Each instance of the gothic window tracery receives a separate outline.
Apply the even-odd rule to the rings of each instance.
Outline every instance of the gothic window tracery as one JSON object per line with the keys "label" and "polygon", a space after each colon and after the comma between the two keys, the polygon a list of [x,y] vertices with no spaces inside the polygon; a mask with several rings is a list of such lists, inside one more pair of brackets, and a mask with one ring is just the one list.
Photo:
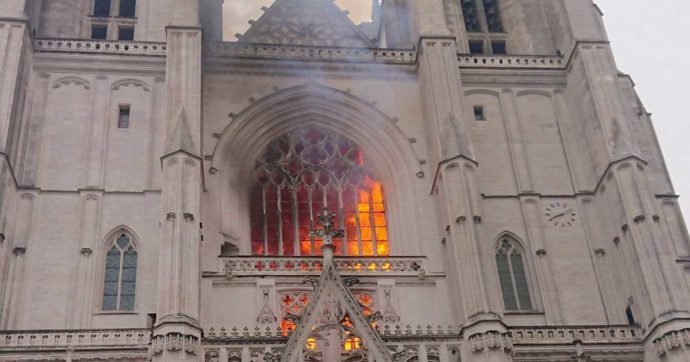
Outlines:
{"label": "gothic window tracery", "polygon": [[533,307],[528,280],[527,270],[525,266],[524,251],[519,243],[509,238],[503,238],[500,243],[495,256],[504,304],[506,311],[532,311]]}
{"label": "gothic window tracery", "polygon": [[466,31],[472,33],[480,33],[484,32],[493,33],[501,33],[504,31],[501,17],[499,0],[460,0],[461,7],[465,24]]}
{"label": "gothic window tracery", "polygon": [[336,255],[359,256],[389,256],[389,244],[383,186],[378,180],[370,163],[358,145],[342,135],[317,126],[309,126],[287,133],[270,143],[255,164],[254,183],[251,194],[251,229],[252,251],[253,255],[288,255],[313,256],[321,254],[322,241],[310,234],[310,230],[315,230],[317,213],[325,207],[337,214],[336,225],[346,231],[343,240],[334,240]]}
{"label": "gothic window tracery", "polygon": [[506,38],[503,25],[499,0],[459,0],[466,31],[469,43],[469,50],[471,54],[506,54]]}
{"label": "gothic window tracery", "polygon": [[137,263],[137,251],[131,237],[125,233],[122,233],[109,244],[105,258],[105,269],[103,289],[102,311],[133,311],[135,299]]}

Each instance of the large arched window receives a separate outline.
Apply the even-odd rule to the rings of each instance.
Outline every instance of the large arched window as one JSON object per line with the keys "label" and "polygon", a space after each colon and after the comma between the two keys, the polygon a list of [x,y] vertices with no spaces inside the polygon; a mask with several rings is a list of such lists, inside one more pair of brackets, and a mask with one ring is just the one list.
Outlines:
{"label": "large arched window", "polygon": [[496,254],[496,260],[505,309],[507,311],[529,311],[533,310],[528,281],[528,276],[523,257],[524,253],[520,244],[510,238],[501,238]]}
{"label": "large arched window", "polygon": [[137,259],[137,251],[131,237],[125,233],[118,233],[108,245],[107,243],[108,250],[105,257],[105,268],[103,290],[102,311],[133,311],[135,299]]}
{"label": "large arched window", "polygon": [[334,240],[337,255],[362,256],[389,256],[389,246],[383,189],[364,154],[356,144],[347,138],[330,130],[314,126],[308,126],[288,133],[274,140],[256,161],[251,198],[251,229],[252,251],[253,255],[292,255],[311,256],[320,254],[321,241],[311,236],[309,231],[316,227],[315,222],[317,213],[324,208],[336,213],[338,226],[346,231],[343,240]]}

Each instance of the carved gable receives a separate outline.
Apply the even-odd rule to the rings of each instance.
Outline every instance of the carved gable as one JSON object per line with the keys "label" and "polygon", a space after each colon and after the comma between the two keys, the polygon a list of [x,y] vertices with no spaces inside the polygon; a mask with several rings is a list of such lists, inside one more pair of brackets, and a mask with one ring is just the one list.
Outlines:
{"label": "carved gable", "polygon": [[239,37],[240,43],[251,43],[320,46],[351,47],[365,48],[373,47],[373,43],[349,18],[332,0],[277,0],[274,4],[255,22],[247,32]]}
{"label": "carved gable", "polygon": [[315,361],[313,362],[346,360],[349,361],[393,361],[390,354],[378,335],[372,328],[368,319],[361,311],[358,303],[344,284],[336,269],[329,262],[324,270],[315,291],[312,299],[303,314],[297,327],[290,337],[285,351],[281,357],[280,362]]}

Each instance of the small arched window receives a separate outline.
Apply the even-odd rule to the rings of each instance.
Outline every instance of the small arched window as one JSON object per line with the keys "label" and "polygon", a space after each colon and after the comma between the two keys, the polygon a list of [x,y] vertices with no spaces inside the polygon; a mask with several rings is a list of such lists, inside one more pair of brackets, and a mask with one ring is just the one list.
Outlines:
{"label": "small arched window", "polygon": [[131,237],[125,233],[119,233],[108,245],[105,261],[105,268],[102,307],[102,311],[133,311],[135,299],[137,263],[137,251]]}
{"label": "small arched window", "polygon": [[389,256],[389,247],[386,214],[383,189],[365,155],[356,144],[347,138],[330,130],[314,126],[308,126],[288,133],[274,140],[256,161],[251,198],[251,229],[252,251],[253,255],[292,255],[311,256],[321,254],[321,241],[309,233],[316,228],[317,214],[324,208],[336,213],[336,226],[346,231],[343,240],[334,240],[337,255],[362,256]]}
{"label": "small arched window", "polygon": [[496,253],[496,261],[503,298],[506,311],[529,311],[533,310],[533,305],[531,299],[527,272],[523,258],[524,251],[519,243],[509,238],[503,238],[500,243]]}

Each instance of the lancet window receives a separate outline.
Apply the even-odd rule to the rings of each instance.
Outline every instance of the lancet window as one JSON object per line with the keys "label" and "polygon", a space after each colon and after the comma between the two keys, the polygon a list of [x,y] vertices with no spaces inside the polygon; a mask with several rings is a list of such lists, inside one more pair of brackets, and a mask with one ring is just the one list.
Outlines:
{"label": "lancet window", "polygon": [[342,135],[327,129],[315,126],[308,126],[288,133],[273,141],[256,161],[251,198],[251,229],[252,251],[253,255],[283,255],[312,256],[321,254],[322,241],[309,234],[316,226],[317,215],[324,207],[336,213],[336,225],[345,231],[345,237],[340,240],[334,240],[336,255],[349,256],[389,256],[389,245],[383,185],[378,180],[370,163],[358,145]]}
{"label": "lancet window", "polygon": [[136,285],[137,259],[137,253],[136,248],[129,235],[122,233],[111,242],[105,257],[105,267],[102,306],[102,311],[134,311]]}
{"label": "lancet window", "polygon": [[500,33],[504,31],[501,18],[499,0],[460,0],[461,7],[465,24],[466,31],[472,33],[488,32],[491,33]]}
{"label": "lancet window", "polygon": [[496,253],[496,260],[505,309],[507,311],[532,311],[533,307],[528,280],[528,273],[525,266],[524,251],[518,243],[508,237],[501,241]]}
{"label": "lancet window", "polygon": [[459,0],[469,44],[469,52],[473,54],[506,54],[506,42],[500,7],[499,0]]}

